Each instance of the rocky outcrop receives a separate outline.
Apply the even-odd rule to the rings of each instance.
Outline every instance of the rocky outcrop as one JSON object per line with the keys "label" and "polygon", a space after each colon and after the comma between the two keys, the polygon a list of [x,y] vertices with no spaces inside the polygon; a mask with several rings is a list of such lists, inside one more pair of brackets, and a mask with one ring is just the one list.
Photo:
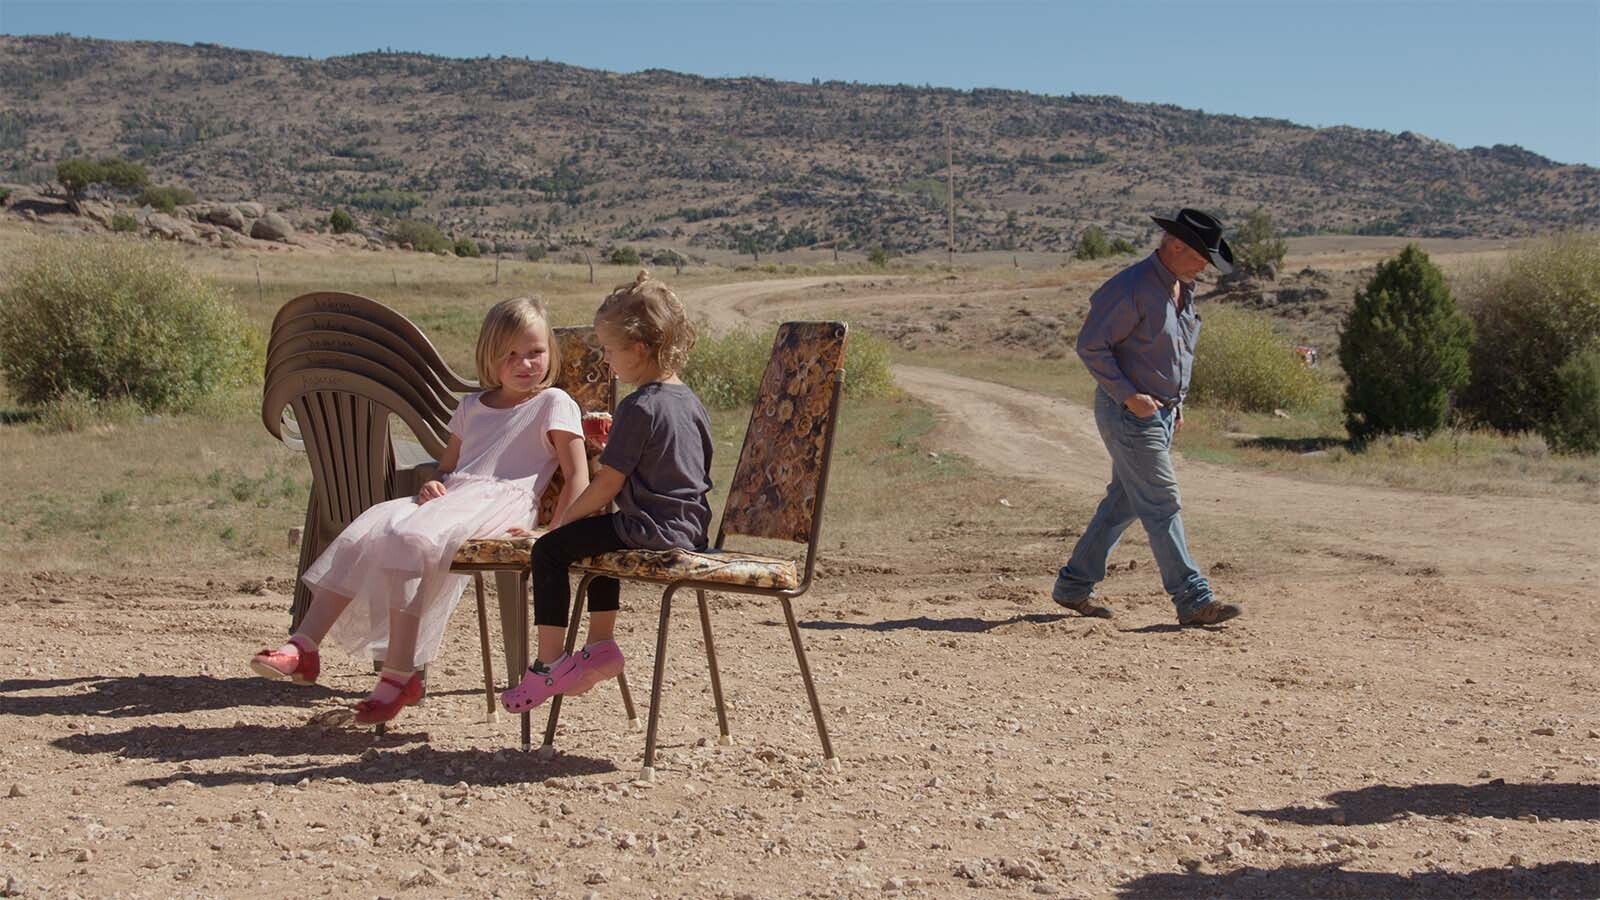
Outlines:
{"label": "rocky outcrop", "polygon": [[216,225],[225,227],[243,233],[245,228],[245,218],[238,208],[229,204],[217,204],[208,208],[201,217],[203,221]]}
{"label": "rocky outcrop", "polygon": [[287,243],[294,234],[294,228],[285,217],[275,212],[271,212],[260,217],[250,228],[250,236],[257,239],[274,241]]}
{"label": "rocky outcrop", "polygon": [[166,239],[173,240],[193,241],[197,240],[195,233],[186,223],[166,213],[153,212],[146,217],[144,224],[151,233]]}

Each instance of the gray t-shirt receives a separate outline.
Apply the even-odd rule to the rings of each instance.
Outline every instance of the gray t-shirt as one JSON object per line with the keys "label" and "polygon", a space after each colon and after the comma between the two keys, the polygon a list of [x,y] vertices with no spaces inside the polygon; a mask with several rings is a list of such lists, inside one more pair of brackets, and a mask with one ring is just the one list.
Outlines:
{"label": "gray t-shirt", "polygon": [[620,540],[638,549],[706,549],[711,513],[706,497],[711,487],[710,470],[713,448],[707,411],[692,390],[683,384],[648,383],[638,389],[619,403],[608,440],[598,462],[626,476],[615,502],[619,512],[612,518]]}

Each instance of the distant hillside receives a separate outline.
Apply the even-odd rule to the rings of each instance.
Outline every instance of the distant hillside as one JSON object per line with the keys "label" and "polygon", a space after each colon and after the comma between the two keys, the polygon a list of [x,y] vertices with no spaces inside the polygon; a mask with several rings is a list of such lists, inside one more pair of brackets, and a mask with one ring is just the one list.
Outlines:
{"label": "distant hillside", "polygon": [[213,46],[0,35],[0,182],[52,181],[54,163],[69,156],[117,154],[141,160],[159,181],[191,187],[204,199],[252,199],[309,216],[347,205],[364,224],[398,213],[428,219],[455,235],[512,243],[534,239],[683,247],[883,246],[900,252],[945,246],[945,122],[955,134],[958,249],[1066,250],[1089,223],[1137,240],[1150,234],[1149,213],[1182,203],[1213,209],[1234,222],[1260,204],[1290,233],[1337,231],[1434,236],[1515,236],[1600,222],[1600,169],[1556,164],[1515,146],[1460,150],[1426,137],[1341,127],[1314,129],[1275,119],[1245,118],[1097,96],[1040,96],[1020,92],[706,78],[656,71],[625,75],[511,58],[459,60],[405,53],[370,53],[318,61]]}

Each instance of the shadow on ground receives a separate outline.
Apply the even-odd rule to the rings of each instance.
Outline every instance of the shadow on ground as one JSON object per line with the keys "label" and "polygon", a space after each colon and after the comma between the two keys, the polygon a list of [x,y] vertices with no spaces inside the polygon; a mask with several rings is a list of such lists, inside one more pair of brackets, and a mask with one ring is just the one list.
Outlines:
{"label": "shadow on ground", "polygon": [[[131,781],[132,786],[160,789],[184,781],[203,787],[249,784],[292,785],[304,779],[345,778],[357,783],[374,784],[409,779],[435,784],[488,786],[540,782],[552,777],[586,775],[617,771],[612,761],[559,753],[548,761],[515,749],[440,750],[428,745],[426,733],[392,730],[382,738],[367,729],[246,725],[197,728],[146,725],[115,733],[70,735],[53,741],[52,746],[78,754],[97,754],[183,764],[183,769],[167,775]],[[189,763],[230,757],[275,757],[245,768],[216,771],[192,771]],[[308,757],[343,757],[326,763]]]}
{"label": "shadow on ground", "polygon": [[[74,715],[129,717],[210,710],[241,706],[285,706],[306,707],[320,701],[361,695],[336,691],[320,685],[302,686],[253,677],[221,678],[199,675],[144,675],[112,677],[89,677],[69,679],[8,679],[0,683],[0,715],[34,716],[45,715]],[[87,684],[88,692],[24,696],[19,693]]]}
{"label": "shadow on ground", "polygon": [[[991,620],[967,616],[938,619],[922,616],[906,619],[871,622],[848,622],[828,620],[812,620],[799,623],[800,628],[819,630],[864,630],[882,632],[910,629],[925,631],[936,631],[970,633],[984,632],[997,628],[1020,623],[1047,624],[1071,617],[1064,614],[1025,614],[1002,620]],[[779,625],[783,623],[773,621],[765,624]]]}
{"label": "shadow on ground", "polygon": [[1324,797],[1331,807],[1289,807],[1273,810],[1240,810],[1245,814],[1308,826],[1363,825],[1396,820],[1410,814],[1429,816],[1457,815],[1492,818],[1515,818],[1531,815],[1544,819],[1581,820],[1600,820],[1600,785],[1572,783],[1508,783],[1500,779],[1475,785],[1449,784],[1421,784],[1409,786],[1377,785],[1356,790],[1335,792]]}
{"label": "shadow on ground", "polygon": [[1279,898],[1283,900],[1306,900],[1339,897],[1362,898],[1522,898],[1580,898],[1600,895],[1600,862],[1559,862],[1535,866],[1480,869],[1468,872],[1424,872],[1404,874],[1344,870],[1339,863],[1265,870],[1248,868],[1224,874],[1194,873],[1156,873],[1139,877],[1118,887],[1117,896],[1127,898],[1188,898],[1192,897]]}

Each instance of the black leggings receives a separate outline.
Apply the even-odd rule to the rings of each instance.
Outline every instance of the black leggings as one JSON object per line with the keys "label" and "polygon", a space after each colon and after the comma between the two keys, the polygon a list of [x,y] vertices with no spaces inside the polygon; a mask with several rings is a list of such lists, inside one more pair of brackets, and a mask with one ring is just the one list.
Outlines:
{"label": "black leggings", "polygon": [[[580,519],[548,532],[535,541],[531,555],[531,583],[536,626],[567,626],[571,604],[569,568],[576,560],[627,548],[615,532],[612,513]],[[619,609],[620,584],[616,578],[602,576],[591,579],[587,591],[589,612],[613,612]]]}

